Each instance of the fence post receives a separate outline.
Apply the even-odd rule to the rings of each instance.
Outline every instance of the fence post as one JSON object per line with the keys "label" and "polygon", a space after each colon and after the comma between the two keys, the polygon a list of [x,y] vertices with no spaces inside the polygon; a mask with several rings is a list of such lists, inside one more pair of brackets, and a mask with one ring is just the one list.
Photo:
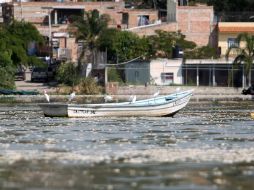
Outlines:
{"label": "fence post", "polygon": [[197,72],[196,78],[197,82],[196,80],[196,85],[199,86],[199,68],[197,64],[197,69],[196,73]]}
{"label": "fence post", "polygon": [[215,71],[216,73],[215,68],[215,66],[213,64],[213,77],[212,75],[213,79],[212,82],[213,80],[213,84],[211,85],[216,86],[218,86],[216,84]]}
{"label": "fence post", "polygon": [[243,89],[245,86],[245,82],[244,69],[244,65],[242,65],[242,85]]}

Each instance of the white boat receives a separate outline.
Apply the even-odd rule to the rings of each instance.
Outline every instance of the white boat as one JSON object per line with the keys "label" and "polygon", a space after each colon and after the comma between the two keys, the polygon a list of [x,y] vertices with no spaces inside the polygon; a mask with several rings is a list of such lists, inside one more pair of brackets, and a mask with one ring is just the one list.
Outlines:
{"label": "white boat", "polygon": [[138,117],[145,116],[150,116],[154,117],[161,116],[172,116],[180,110],[186,106],[192,96],[193,90],[189,90],[187,91],[174,93],[169,95],[163,96],[142,100],[133,101],[129,102],[115,103],[90,104],[79,104],[57,103],[43,103],[39,104],[39,105],[43,111],[45,116],[50,117],[69,117],[73,118],[88,117],[110,117],[121,116],[125,117],[132,116]]}

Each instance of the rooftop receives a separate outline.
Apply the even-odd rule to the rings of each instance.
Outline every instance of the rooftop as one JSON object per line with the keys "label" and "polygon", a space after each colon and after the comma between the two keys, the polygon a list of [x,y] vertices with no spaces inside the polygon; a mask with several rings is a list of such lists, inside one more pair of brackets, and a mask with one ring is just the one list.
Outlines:
{"label": "rooftop", "polygon": [[224,33],[240,33],[245,32],[254,33],[254,22],[220,22],[218,26],[219,30],[219,32]]}

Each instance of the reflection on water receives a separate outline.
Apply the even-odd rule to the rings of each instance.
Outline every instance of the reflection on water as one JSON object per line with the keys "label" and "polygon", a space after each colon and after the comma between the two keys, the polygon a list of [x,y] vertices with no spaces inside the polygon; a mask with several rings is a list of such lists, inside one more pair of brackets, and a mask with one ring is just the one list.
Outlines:
{"label": "reflection on water", "polygon": [[158,189],[162,190],[175,189],[203,189],[207,190],[226,189],[241,189],[245,190],[252,189],[254,185],[254,123],[249,114],[254,108],[253,102],[234,102],[230,103],[192,103],[173,118],[109,118],[79,119],[57,118],[45,118],[42,113],[36,105],[30,105],[0,106],[0,185],[1,189],[92,189],[146,189],[151,190]]}

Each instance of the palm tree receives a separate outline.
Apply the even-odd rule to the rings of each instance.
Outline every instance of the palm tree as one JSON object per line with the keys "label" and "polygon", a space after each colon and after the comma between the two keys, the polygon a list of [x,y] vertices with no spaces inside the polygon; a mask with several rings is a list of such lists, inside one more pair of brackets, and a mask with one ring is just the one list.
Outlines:
{"label": "palm tree", "polygon": [[[246,80],[247,78],[250,86],[251,82],[251,71],[253,63],[254,53],[254,36],[247,33],[242,33],[238,35],[236,39],[239,44],[239,46],[233,46],[228,49],[226,53],[226,58],[227,60],[232,50],[236,51],[237,56],[235,58],[233,62],[233,65],[238,65],[243,64],[244,75],[243,84],[244,88],[246,85]],[[240,45],[242,44],[243,46]]]}
{"label": "palm tree", "polygon": [[[78,62],[81,66],[81,62],[92,63],[94,63],[95,52],[96,48],[96,42],[98,37],[104,29],[106,29],[108,24],[109,18],[109,16],[104,14],[100,15],[99,11],[97,10],[91,10],[93,11],[86,12],[81,16],[73,16],[72,19],[73,21],[70,27],[70,31],[75,35],[76,39],[76,41],[83,45],[80,53]],[[74,26],[74,31],[73,29]]]}

